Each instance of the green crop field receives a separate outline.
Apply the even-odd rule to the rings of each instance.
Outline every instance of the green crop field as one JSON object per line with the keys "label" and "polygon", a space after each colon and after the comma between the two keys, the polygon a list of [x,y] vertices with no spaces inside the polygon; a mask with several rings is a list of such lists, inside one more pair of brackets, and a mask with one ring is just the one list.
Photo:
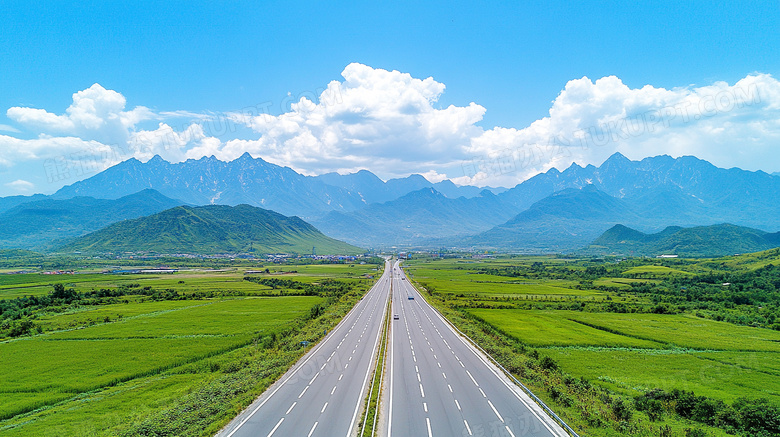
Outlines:
{"label": "green crop field", "polygon": [[593,282],[594,286],[613,287],[618,288],[622,290],[631,290],[631,284],[644,283],[657,281],[652,279],[643,279],[621,278],[604,278],[602,279],[596,280]]}
{"label": "green crop field", "polygon": [[[15,411],[24,411],[24,404],[36,406],[44,399],[59,400],[145,376],[231,350],[248,343],[253,335],[281,327],[304,313],[321,299],[316,297],[278,297],[274,298],[248,298],[218,301],[153,302],[149,304],[148,313],[141,313],[143,304],[132,305],[133,315],[122,320],[89,327],[0,343],[0,368],[7,369],[0,374],[0,393],[15,394],[14,398],[0,396],[0,417]],[[101,312],[121,314],[123,304],[100,308]],[[28,399],[18,397],[19,393],[28,393],[35,396]]]}
{"label": "green crop field", "polygon": [[564,368],[576,377],[583,376],[615,390],[633,396],[638,395],[648,390],[658,388],[669,391],[676,389],[692,391],[697,394],[729,402],[743,396],[754,397],[766,397],[780,402],[780,379],[779,375],[733,365],[724,364],[703,358],[696,352],[659,354],[640,350],[584,350],[568,348],[542,349],[540,352],[553,358]]}
{"label": "green crop field", "polygon": [[[186,409],[193,412],[190,425],[198,435],[210,435],[262,391],[304,352],[300,340],[315,342],[330,328],[373,283],[366,277],[377,274],[377,265],[270,265],[269,272],[251,275],[302,282],[316,293],[321,282],[327,282],[328,297],[348,293],[343,300],[312,296],[282,295],[289,291],[245,280],[246,272],[255,268],[185,269],[173,274],[136,275],[94,274],[56,275],[24,274],[0,275],[0,300],[33,295],[52,296],[53,284],[63,283],[77,299],[70,304],[32,307],[28,317],[36,328],[26,335],[0,337],[0,422],[0,436],[47,436],[134,435],[134,430],[155,414],[181,404],[191,397],[222,390],[237,391],[227,403],[200,403]],[[325,305],[325,314],[311,320],[313,307]],[[88,297],[99,290],[107,290],[109,297]],[[205,427],[195,423],[214,414]]]}
{"label": "green crop field", "polygon": [[678,275],[686,276],[692,274],[688,272],[663,266],[656,266],[652,265],[650,266],[635,267],[624,272],[627,274],[653,278],[654,277],[660,277]]}
{"label": "green crop field", "polygon": [[[751,407],[768,418],[780,410],[780,316],[777,292],[780,252],[772,251],[713,260],[671,259],[582,259],[546,257],[498,257],[494,259],[415,259],[404,263],[414,282],[423,289],[424,295],[522,380],[572,424],[576,424],[581,435],[614,436],[687,436],[691,428],[705,429],[708,436],[751,436],[760,434],[746,429],[730,431],[716,415],[737,416],[732,409],[751,401],[763,407]],[[677,397],[656,408],[652,417],[632,401],[657,393]],[[699,402],[712,410],[679,409],[680,402]],[[622,415],[617,396],[629,403],[630,415]],[[756,423],[768,423],[764,417]]]}
{"label": "green crop field", "polygon": [[663,343],[671,347],[688,348],[702,350],[715,350],[780,352],[780,332],[764,329],[741,326],[699,318],[692,315],[625,314],[607,313],[591,313],[563,311],[559,316],[628,336]]}
{"label": "green crop field", "polygon": [[472,309],[468,311],[477,317],[532,346],[538,347],[555,346],[590,346],[636,348],[662,348],[661,344],[652,341],[644,340],[611,333],[580,324],[552,312],[494,309]]}
{"label": "green crop field", "polygon": [[[777,372],[780,361],[780,332],[757,328],[741,327],[679,315],[581,313],[570,311],[543,311],[471,309],[470,313],[529,345],[540,348],[541,353],[552,357],[572,374],[600,381],[613,388],[619,388],[633,395],[652,388],[693,390],[698,393],[729,401],[741,396],[770,396],[780,400],[780,379]],[[759,356],[746,351],[761,351]]]}
{"label": "green crop field", "polygon": [[[444,262],[436,262],[436,268],[416,267],[410,269],[415,280],[432,285],[437,289],[450,294],[471,294],[484,296],[507,297],[539,296],[564,297],[592,297],[603,296],[602,292],[591,290],[585,290],[573,288],[577,283],[569,280],[531,280],[486,274],[476,274],[472,271],[460,269],[451,271],[446,269],[453,264]],[[488,265],[485,263],[476,263],[471,266]],[[490,264],[492,268],[500,264]]]}
{"label": "green crop field", "polygon": [[[166,274],[106,274],[102,273],[52,274],[29,273],[25,274],[0,274],[0,299],[11,299],[16,297],[45,295],[51,292],[53,283],[63,283],[79,292],[83,292],[113,287],[123,284],[138,284],[143,287],[148,286],[165,289],[169,288],[181,293],[210,292],[220,292],[227,291],[260,294],[269,288],[242,279],[248,272],[269,270],[269,274],[259,274],[268,277],[283,277],[303,282],[315,282],[325,279],[357,279],[366,278],[377,274],[377,264],[350,264],[275,265],[257,267],[229,267],[217,270],[207,269],[182,269],[174,273]],[[125,266],[120,270],[130,270],[134,267]]]}

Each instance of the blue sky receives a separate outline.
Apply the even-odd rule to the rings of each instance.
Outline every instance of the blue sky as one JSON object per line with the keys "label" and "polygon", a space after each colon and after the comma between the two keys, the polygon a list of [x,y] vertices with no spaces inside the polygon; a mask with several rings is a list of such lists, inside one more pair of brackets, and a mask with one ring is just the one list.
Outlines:
{"label": "blue sky", "polygon": [[[172,161],[198,157],[199,150],[228,160],[241,150],[309,174],[367,168],[386,178],[419,172],[433,179],[447,177],[463,183],[512,185],[551,166],[566,167],[572,162],[597,164],[616,150],[636,159],[659,153],[694,154],[722,166],[780,171],[780,160],[767,160],[777,143],[776,78],[780,76],[780,1],[732,2],[423,2],[198,2],[7,2],[3,4],[4,23],[0,29],[0,161],[0,195],[48,192],[92,174],[110,161],[52,178],[51,162],[64,163],[80,150],[93,152],[103,146],[121,149],[112,159],[134,156],[145,161],[158,145],[134,152],[138,132],[160,132],[160,122],[178,136],[174,152],[168,143],[162,156]],[[674,120],[662,132],[647,128],[637,138],[616,137],[608,146],[532,157],[521,149],[552,142],[570,146],[575,131],[603,125],[611,117],[678,105],[708,93],[729,92],[748,101],[735,111],[727,103],[705,118],[709,125]],[[273,116],[296,111],[289,105],[303,96],[316,101],[331,81],[342,82],[346,94],[359,88],[365,92],[339,95],[335,104],[350,114],[366,109],[365,101],[419,93],[404,107],[376,106],[363,130],[311,128],[313,111],[292,119],[304,133],[275,138],[284,119],[271,126],[236,115],[251,107],[261,107]],[[103,130],[62,119],[77,93],[94,85],[125,102],[93,116],[107,117],[138,108],[131,120]],[[481,172],[467,162],[474,157],[489,161],[497,156],[515,160],[508,170]],[[201,132],[205,116],[228,118],[239,127],[228,133]],[[418,112],[416,119],[393,125],[380,114]],[[739,122],[725,140],[712,144],[715,127]],[[378,139],[376,123],[406,132],[389,140]],[[349,85],[343,74],[351,63],[369,68],[349,70],[362,79]],[[437,121],[423,132],[410,131],[431,116]],[[325,124],[343,120],[340,115],[323,109]],[[389,155],[380,150],[396,147],[406,156]],[[102,100],[103,91],[94,88],[88,99]],[[435,145],[421,153],[415,140]],[[393,80],[375,72],[385,71],[402,74]],[[439,87],[413,82],[431,77]],[[583,92],[579,81],[585,76],[591,85]],[[759,130],[746,127],[757,120],[765,123]],[[612,76],[618,80],[598,83],[598,79]],[[755,154],[742,144],[756,144]],[[83,100],[87,112],[95,102]],[[677,148],[660,147],[674,140]],[[595,110],[591,103],[608,101]]]}

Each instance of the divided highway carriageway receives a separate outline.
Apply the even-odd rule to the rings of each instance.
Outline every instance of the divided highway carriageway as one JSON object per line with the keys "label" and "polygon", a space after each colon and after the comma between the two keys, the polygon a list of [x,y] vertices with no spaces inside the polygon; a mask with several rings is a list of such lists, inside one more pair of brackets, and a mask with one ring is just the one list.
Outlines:
{"label": "divided highway carriageway", "polygon": [[[219,437],[325,436],[330,437],[357,436],[359,417],[367,395],[385,317],[399,316],[390,320],[388,350],[379,416],[379,435],[404,437],[463,436],[565,436],[569,435],[485,356],[455,331],[421,296],[406,278],[398,263],[388,261],[382,276],[367,294],[327,336],[278,381],[219,433]],[[385,312],[392,292],[391,315]]]}

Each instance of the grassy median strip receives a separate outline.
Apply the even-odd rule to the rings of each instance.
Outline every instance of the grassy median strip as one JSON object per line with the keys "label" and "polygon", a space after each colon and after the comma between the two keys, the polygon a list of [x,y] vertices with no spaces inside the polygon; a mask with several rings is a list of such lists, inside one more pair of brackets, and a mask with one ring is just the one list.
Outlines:
{"label": "grassy median strip", "polygon": [[390,311],[392,303],[392,295],[390,296],[385,313],[386,314],[382,329],[382,339],[377,354],[371,387],[367,396],[362,419],[359,423],[360,429],[359,435],[362,437],[367,436],[373,436],[376,432],[376,425],[378,414],[379,403],[383,380],[385,359],[388,340],[389,325],[391,320],[391,316]]}

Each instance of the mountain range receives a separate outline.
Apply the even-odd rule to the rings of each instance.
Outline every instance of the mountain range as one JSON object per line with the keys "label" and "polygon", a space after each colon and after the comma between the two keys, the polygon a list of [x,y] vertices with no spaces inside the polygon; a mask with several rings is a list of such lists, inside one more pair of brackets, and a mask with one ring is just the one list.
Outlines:
{"label": "mountain range", "polygon": [[[89,178],[64,187],[52,196],[61,199],[83,196],[111,199],[115,199],[149,188],[154,189],[165,195],[193,205],[221,204],[230,205],[247,204],[273,210],[285,215],[295,215],[306,219],[323,215],[331,211],[353,211],[372,203],[391,200],[413,191],[434,185],[418,174],[402,179],[392,179],[385,183],[367,170],[349,175],[332,173],[314,177],[304,176],[287,167],[282,167],[244,153],[241,157],[229,162],[221,161],[212,156],[196,160],[190,159],[180,163],[169,163],[157,155],[144,164],[133,157]],[[437,184],[438,188],[457,196],[473,194],[481,189],[474,187],[458,187],[448,181]]]}
{"label": "mountain range", "polygon": [[622,225],[615,225],[595,240],[587,250],[594,252],[628,255],[641,255],[654,256],[666,254],[694,257],[712,257],[732,255],[736,253],[750,253],[766,250],[780,246],[780,232],[770,233],[755,229],[727,224],[686,228],[672,226],[654,234],[646,234]]}
{"label": "mountain range", "polygon": [[391,179],[385,182],[372,173],[366,170],[361,170],[355,173],[343,175],[336,173],[329,173],[313,177],[326,184],[342,188],[359,195],[366,204],[381,203],[395,200],[411,192],[427,188],[431,188],[449,198],[455,199],[459,197],[473,198],[480,195],[486,189],[495,195],[508,190],[501,187],[497,188],[489,187],[480,188],[472,186],[458,186],[449,180],[444,180],[437,183],[432,183],[419,174],[413,174],[405,178]]}
{"label": "mountain range", "polygon": [[377,247],[408,244],[423,246],[443,246],[470,249],[493,249],[513,251],[571,251],[587,245],[612,226],[623,223],[645,232],[657,232],[671,225],[689,227],[728,222],[769,231],[780,230],[780,205],[774,199],[780,198],[780,178],[761,172],[718,168],[706,161],[690,156],[675,158],[659,156],[633,162],[618,152],[598,167],[573,164],[562,172],[553,168],[494,196],[483,193],[465,201],[444,196],[437,197],[430,193],[403,196],[393,201],[368,206],[359,210],[334,212],[312,220],[324,232],[353,243]]}
{"label": "mountain range", "polygon": [[[157,156],[145,163],[131,159],[62,189],[51,196],[19,196],[0,198],[0,219],[25,220],[17,208],[45,201],[71,202],[76,207],[85,196],[98,200],[117,200],[149,188],[180,204],[199,205],[219,204],[228,205],[246,204],[301,217],[329,235],[357,245],[382,249],[394,246],[445,247],[523,251],[570,251],[586,246],[617,223],[645,233],[656,233],[670,226],[691,227],[728,223],[774,233],[780,229],[780,177],[761,172],[719,168],[693,156],[674,158],[664,155],[632,161],[617,152],[598,167],[573,164],[563,171],[552,168],[508,189],[458,186],[447,180],[435,184],[418,175],[384,181],[366,170],[344,175],[332,173],[309,177],[246,154],[228,163],[209,157],[170,164]],[[41,227],[40,240],[48,241],[85,234],[101,224],[132,217],[109,217],[97,224],[86,219],[74,229],[64,225]],[[36,232],[9,229],[1,240],[11,247],[34,247],[26,238]],[[82,204],[83,212],[98,208]]]}
{"label": "mountain range", "polygon": [[722,169],[695,157],[686,156],[675,159],[665,155],[632,162],[620,154],[615,154],[599,167],[590,165],[583,167],[573,164],[563,172],[553,169],[534,177],[499,195],[502,200],[524,210],[510,220],[471,238],[458,240],[460,247],[495,248],[506,250],[559,251],[573,250],[588,244],[613,225],[622,223],[645,232],[657,232],[668,226],[701,226],[727,222],[771,232],[780,228],[780,178],[760,171],[752,172],[734,168]]}
{"label": "mountain range", "polygon": [[488,229],[512,217],[516,212],[515,208],[502,202],[495,194],[488,190],[484,190],[476,197],[451,199],[431,187],[414,191],[392,201],[372,204],[353,212],[334,211],[321,218],[313,220],[312,223],[328,235],[364,247],[410,246],[424,244],[437,239],[450,238],[456,235],[465,237]]}
{"label": "mountain range", "polygon": [[230,206],[224,205],[208,205],[198,207],[180,206],[144,217],[118,222],[100,230],[81,237],[57,249],[58,252],[103,253],[119,254],[129,252],[174,254],[179,253],[196,254],[255,253],[260,254],[283,253],[309,254],[316,248],[316,254],[360,254],[363,250],[328,237],[298,217],[287,217],[275,212],[247,205]]}

